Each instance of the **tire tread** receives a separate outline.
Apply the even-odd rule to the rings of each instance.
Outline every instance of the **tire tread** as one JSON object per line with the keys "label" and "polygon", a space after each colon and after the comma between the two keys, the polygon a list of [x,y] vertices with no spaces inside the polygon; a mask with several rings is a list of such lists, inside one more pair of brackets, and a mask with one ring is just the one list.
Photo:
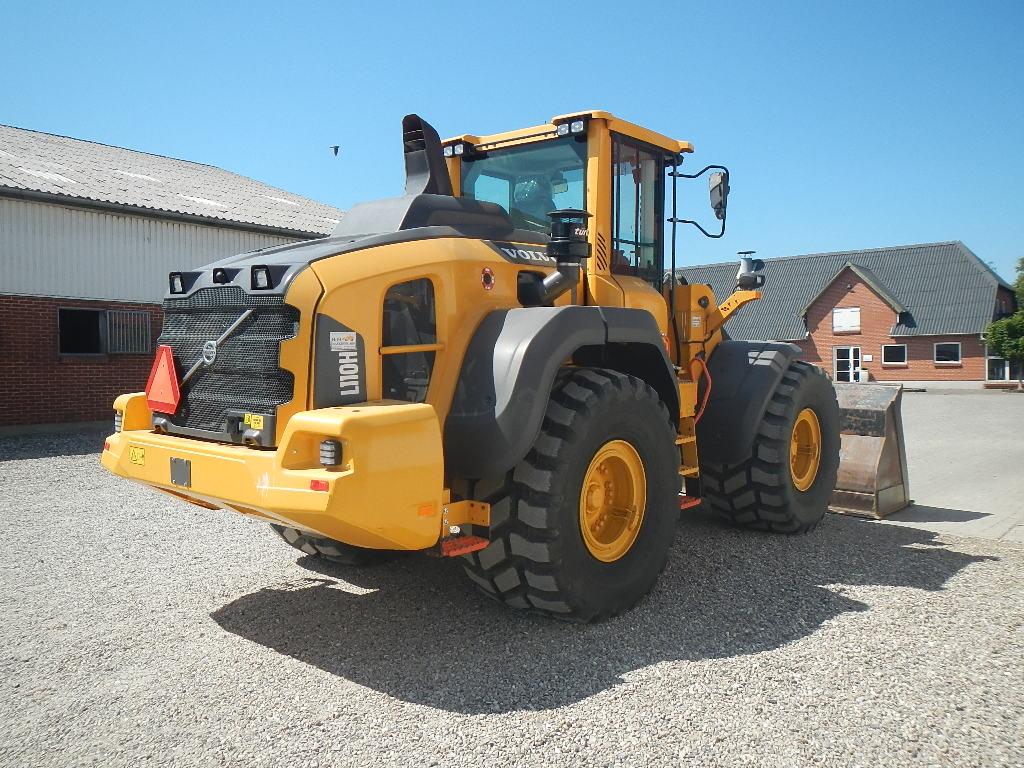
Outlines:
{"label": "tire tread", "polygon": [[765,414],[756,432],[750,458],[733,465],[702,463],[701,470],[704,499],[715,513],[736,525],[759,530],[790,534],[807,533],[817,526],[821,519],[810,522],[801,521],[785,504],[781,493],[782,487],[788,480],[788,438],[784,431],[795,406],[795,396],[811,377],[823,378],[831,388],[831,381],[822,369],[802,361],[792,361],[767,405]]}
{"label": "tire tread", "polygon": [[[560,373],[556,380],[538,438],[526,457],[504,477],[504,482],[484,496],[480,493],[483,481],[470,481],[471,497],[492,504],[492,512],[500,504],[508,510],[508,518],[491,527],[492,542],[485,550],[462,558],[463,567],[473,583],[490,596],[512,607],[524,608],[569,621],[585,622],[609,618],[631,608],[643,596],[639,594],[632,603],[601,611],[583,612],[573,607],[569,598],[561,592],[555,577],[561,557],[559,532],[551,528],[552,508],[560,502],[560,489],[555,487],[563,444],[581,429],[598,399],[628,393],[630,398],[653,401],[662,414],[667,439],[675,440],[668,411],[653,389],[641,380],[615,371],[597,368],[569,368]],[[509,568],[517,575],[515,582],[508,576]]]}

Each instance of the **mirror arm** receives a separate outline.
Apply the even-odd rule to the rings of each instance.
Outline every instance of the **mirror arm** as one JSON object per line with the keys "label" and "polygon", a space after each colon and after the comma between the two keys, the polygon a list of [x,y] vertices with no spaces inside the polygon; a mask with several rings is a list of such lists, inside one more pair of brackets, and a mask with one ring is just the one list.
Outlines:
{"label": "mirror arm", "polygon": [[722,237],[725,233],[726,222],[723,216],[721,230],[717,233],[710,233],[697,222],[692,220],[678,219],[669,219],[670,222],[681,224],[690,224],[694,226],[704,234],[707,238],[717,239]]}
{"label": "mirror arm", "polygon": [[720,170],[724,172],[727,179],[729,175],[729,171],[725,166],[717,165],[708,165],[695,174],[688,174],[680,173],[676,171],[670,172],[670,175],[676,176],[682,178],[694,179],[698,178],[708,171],[711,170]]}
{"label": "mirror arm", "polygon": [[688,219],[669,219],[670,221],[674,221],[678,224],[691,224],[701,231],[704,236],[713,240],[717,240],[725,234],[725,220],[723,217],[722,222],[722,230],[719,232],[711,232],[701,226],[695,221],[691,221]]}
{"label": "mirror arm", "polygon": [[[703,234],[707,237],[713,239],[717,239],[724,236],[726,229],[727,207],[723,213],[721,229],[717,234],[709,232],[700,224],[696,221],[676,218],[672,217],[668,221],[675,224],[690,224],[694,226]],[[725,166],[717,165],[708,165],[695,174],[689,174],[681,173],[677,170],[670,171],[668,175],[678,178],[694,179],[698,178],[710,170],[719,170],[723,172],[725,184],[728,185],[729,179],[729,171]]]}

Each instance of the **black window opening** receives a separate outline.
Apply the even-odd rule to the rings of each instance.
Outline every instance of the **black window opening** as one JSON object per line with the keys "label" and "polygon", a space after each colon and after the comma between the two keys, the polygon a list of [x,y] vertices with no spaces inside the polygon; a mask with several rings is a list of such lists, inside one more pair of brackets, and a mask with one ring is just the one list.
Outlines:
{"label": "black window opening", "polygon": [[648,148],[618,135],[613,135],[612,200],[612,250],[611,269],[612,273],[639,276],[660,290],[664,277],[664,206],[665,154]]}
{"label": "black window opening", "polygon": [[550,230],[551,221],[547,214],[554,210],[570,208],[583,209],[585,205],[587,144],[578,137],[565,137],[501,149],[495,149],[463,156],[461,191],[463,197],[498,204],[508,213],[516,227],[547,234]]}
{"label": "black window opening", "polygon": [[945,343],[936,343],[934,346],[934,362],[939,363],[961,363],[961,348],[959,342],[947,342]]}
{"label": "black window opening", "polygon": [[63,355],[99,355],[105,353],[105,312],[100,310],[78,309],[58,309],[58,343],[59,353]]}
{"label": "black window opening", "polygon": [[425,401],[436,353],[439,348],[436,330],[436,311],[433,284],[429,279],[424,278],[393,285],[386,293],[383,306],[382,354],[382,398],[414,402]]}

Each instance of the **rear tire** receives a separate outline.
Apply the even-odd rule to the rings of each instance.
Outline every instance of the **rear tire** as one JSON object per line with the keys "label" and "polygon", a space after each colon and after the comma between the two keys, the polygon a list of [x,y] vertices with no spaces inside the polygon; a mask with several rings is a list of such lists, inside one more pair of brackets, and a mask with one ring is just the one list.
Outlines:
{"label": "rear tire", "polygon": [[350,566],[360,566],[371,565],[381,561],[387,557],[387,551],[362,548],[325,537],[318,536],[293,528],[272,524],[271,528],[288,544],[308,555],[318,557],[328,561]]}
{"label": "rear tire", "polygon": [[678,518],[678,479],[679,455],[667,409],[650,386],[635,377],[602,368],[565,368],[555,382],[541,431],[533,448],[517,466],[501,477],[466,482],[467,496],[491,504],[491,543],[487,548],[463,557],[466,574],[483,592],[509,606],[543,612],[567,620],[584,622],[608,618],[632,607],[650,591],[664,567]]}
{"label": "rear tire", "polygon": [[[820,368],[801,361],[793,361],[777,386],[755,435],[751,456],[745,461],[735,464],[701,464],[702,496],[715,512],[736,525],[755,529],[795,534],[811,531],[823,518],[835,486],[839,461],[840,440],[839,436],[840,414],[835,392],[830,379]],[[805,460],[791,455],[795,427],[800,420],[799,433],[815,420],[817,425],[819,450],[816,472],[812,476]],[[806,415],[806,411],[813,413],[813,419]]]}

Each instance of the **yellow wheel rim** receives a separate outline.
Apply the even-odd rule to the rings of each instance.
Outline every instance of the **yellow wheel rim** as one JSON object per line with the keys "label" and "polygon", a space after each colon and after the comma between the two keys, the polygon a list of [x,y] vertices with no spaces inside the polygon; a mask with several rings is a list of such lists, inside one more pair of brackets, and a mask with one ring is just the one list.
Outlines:
{"label": "yellow wheel rim", "polygon": [[580,527],[587,549],[597,559],[604,562],[612,562],[624,556],[632,547],[640,531],[646,504],[646,483],[643,465],[639,455],[633,446],[623,440],[612,440],[602,446],[592,460],[584,476],[579,503]]}
{"label": "yellow wheel rim", "polygon": [[804,408],[798,415],[794,424],[791,437],[790,456],[791,474],[794,486],[800,491],[807,491],[813,483],[817,475],[820,463],[821,451],[821,429],[816,413],[810,408]]}

